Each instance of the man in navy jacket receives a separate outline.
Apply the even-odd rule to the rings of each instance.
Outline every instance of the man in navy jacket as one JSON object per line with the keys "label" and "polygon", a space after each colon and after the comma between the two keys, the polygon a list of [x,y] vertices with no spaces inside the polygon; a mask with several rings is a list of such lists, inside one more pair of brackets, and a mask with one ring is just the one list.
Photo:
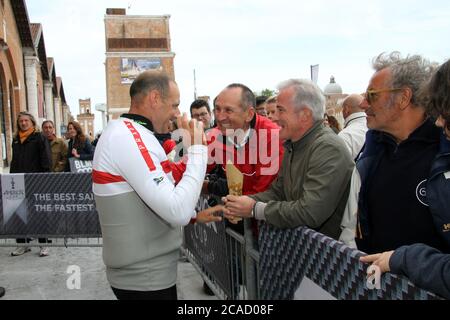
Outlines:
{"label": "man in navy jacket", "polygon": [[[401,57],[397,51],[388,55],[382,54],[374,60],[375,73],[371,79],[361,107],[366,112],[369,131],[366,137],[366,144],[357,162],[355,171],[352,178],[352,185],[357,186],[360,179],[360,187],[355,187],[351,190],[347,208],[353,208],[345,212],[342,226],[348,235],[356,236],[357,249],[370,254],[394,250],[402,246],[422,243],[446,253],[450,253],[450,240],[447,232],[443,232],[443,225],[447,224],[445,217],[438,217],[433,209],[438,203],[433,203],[434,199],[428,196],[433,194],[432,188],[427,190],[434,183],[430,173],[435,169],[437,156],[440,151],[440,143],[442,132],[426,112],[421,89],[433,76],[433,64],[419,56]],[[352,239],[343,239],[342,234],[340,239],[351,245]]]}
{"label": "man in navy jacket", "polygon": [[[427,113],[436,118],[436,126],[442,128],[443,132],[441,139],[439,152],[433,163],[430,177],[427,184],[427,197],[437,230],[448,240],[450,239],[450,220],[449,216],[450,198],[450,93],[450,59],[435,73],[425,92],[428,98]],[[417,285],[450,300],[450,254],[444,254],[433,248],[422,244],[415,244],[410,246],[404,246],[395,250],[361,258],[361,262],[372,263],[378,266],[382,272],[390,271],[394,273],[404,275]]]}

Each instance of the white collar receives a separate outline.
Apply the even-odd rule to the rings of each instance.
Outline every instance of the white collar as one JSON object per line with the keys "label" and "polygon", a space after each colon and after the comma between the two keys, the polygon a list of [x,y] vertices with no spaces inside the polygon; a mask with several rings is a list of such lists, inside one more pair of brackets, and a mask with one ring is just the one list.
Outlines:
{"label": "white collar", "polygon": [[251,130],[250,131],[250,127],[245,133],[245,135],[241,143],[240,144],[235,143],[228,135],[227,140],[227,141],[233,145],[234,145],[236,149],[239,149],[245,147],[245,146],[248,142]]}
{"label": "white collar", "polygon": [[345,126],[346,126],[352,121],[356,119],[363,118],[367,118],[367,116],[365,112],[358,112],[350,115],[345,121]]}

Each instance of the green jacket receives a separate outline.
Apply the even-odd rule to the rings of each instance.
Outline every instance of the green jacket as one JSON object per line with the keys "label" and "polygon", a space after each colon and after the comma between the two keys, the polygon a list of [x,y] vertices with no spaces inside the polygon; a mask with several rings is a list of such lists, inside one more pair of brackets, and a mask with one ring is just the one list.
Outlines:
{"label": "green jacket", "polygon": [[278,177],[267,191],[250,197],[258,201],[256,208],[258,218],[261,212],[267,222],[279,228],[294,228],[302,226],[306,226],[337,240],[340,233],[340,225],[347,200],[352,172],[354,167],[354,163],[347,148],[342,140],[321,122],[317,122],[300,140],[294,143],[289,142],[285,143],[285,152],[283,162]]}
{"label": "green jacket", "polygon": [[62,138],[55,138],[54,140],[50,142],[52,157],[52,165],[51,172],[64,172],[66,167],[67,159],[68,148],[66,143],[65,142]]}

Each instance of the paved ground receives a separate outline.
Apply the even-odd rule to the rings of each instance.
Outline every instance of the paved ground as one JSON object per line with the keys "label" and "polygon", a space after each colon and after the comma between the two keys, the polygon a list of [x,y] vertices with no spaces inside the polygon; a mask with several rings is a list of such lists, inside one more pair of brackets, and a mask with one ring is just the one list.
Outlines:
{"label": "paved ground", "polygon": [[[0,286],[6,287],[6,294],[1,300],[110,300],[115,298],[106,280],[105,269],[101,256],[101,248],[50,248],[50,256],[43,258],[38,257],[39,248],[33,248],[31,252],[19,257],[10,257],[11,248],[0,248]],[[190,263],[180,262],[178,276],[178,300],[204,300],[217,298],[205,295],[202,290],[203,281],[200,276]],[[70,275],[67,270],[70,265],[78,265],[81,269],[81,290],[69,290],[66,283]]]}

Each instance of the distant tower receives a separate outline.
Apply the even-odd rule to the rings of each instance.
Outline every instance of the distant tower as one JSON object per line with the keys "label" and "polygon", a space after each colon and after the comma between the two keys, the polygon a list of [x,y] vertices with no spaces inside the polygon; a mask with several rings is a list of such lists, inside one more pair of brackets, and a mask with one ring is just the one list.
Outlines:
{"label": "distant tower", "polygon": [[81,113],[77,116],[77,120],[80,124],[82,128],[85,135],[89,136],[92,141],[94,138],[95,132],[94,130],[95,116],[91,108],[91,100],[90,98],[88,99],[80,99],[79,102],[79,113]]}
{"label": "distant tower", "polygon": [[106,72],[107,100],[107,118],[112,120],[127,112],[130,106],[130,99],[129,95],[130,85],[139,74],[146,70],[164,70],[171,78],[175,80],[174,67],[175,54],[171,50],[171,39],[169,27],[169,15],[152,16],[136,15],[126,15],[126,9],[110,9],[106,10],[105,20],[106,60],[105,64]]}

